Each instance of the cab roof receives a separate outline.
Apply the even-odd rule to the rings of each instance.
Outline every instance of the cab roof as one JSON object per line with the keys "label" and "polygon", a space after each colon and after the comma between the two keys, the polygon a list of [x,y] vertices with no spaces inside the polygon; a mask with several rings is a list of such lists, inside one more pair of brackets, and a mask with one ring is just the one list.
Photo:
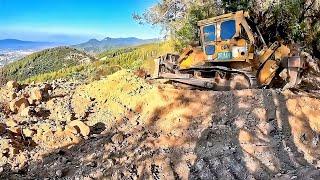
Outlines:
{"label": "cab roof", "polygon": [[225,20],[226,19],[238,18],[245,17],[249,17],[249,16],[248,12],[240,11],[235,12],[226,14],[225,14],[211,18],[206,19],[199,21],[198,22],[198,26],[203,26],[217,22],[220,22]]}

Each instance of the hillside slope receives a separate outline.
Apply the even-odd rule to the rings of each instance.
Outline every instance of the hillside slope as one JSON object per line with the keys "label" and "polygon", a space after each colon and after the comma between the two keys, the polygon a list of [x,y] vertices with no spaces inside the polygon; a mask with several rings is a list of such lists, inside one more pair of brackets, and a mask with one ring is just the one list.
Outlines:
{"label": "hillside slope", "polygon": [[117,48],[124,47],[133,46],[150,43],[156,41],[156,39],[140,39],[132,37],[126,38],[112,38],[108,37],[100,41],[96,39],[92,39],[87,42],[81,44],[75,45],[73,47],[86,52],[95,54],[100,53],[107,50]]}
{"label": "hillside slope", "polygon": [[0,69],[0,77],[1,77],[7,80],[23,80],[34,76],[59,70],[63,68],[66,68],[94,61],[95,59],[85,53],[70,47],[57,47],[59,48],[47,49],[40,52],[34,53],[18,61],[11,63]]}
{"label": "hillside slope", "polygon": [[110,50],[104,52],[96,56],[99,60],[91,63],[83,64],[78,65],[52,72],[42,74],[28,78],[23,82],[29,83],[34,81],[37,82],[41,82],[52,81],[58,79],[78,79],[91,81],[96,80],[111,74],[123,68],[128,69],[135,70],[141,68],[153,72],[154,65],[152,60],[168,52],[173,52],[172,44],[169,42],[162,42],[160,43],[154,43],[141,45],[133,47]]}

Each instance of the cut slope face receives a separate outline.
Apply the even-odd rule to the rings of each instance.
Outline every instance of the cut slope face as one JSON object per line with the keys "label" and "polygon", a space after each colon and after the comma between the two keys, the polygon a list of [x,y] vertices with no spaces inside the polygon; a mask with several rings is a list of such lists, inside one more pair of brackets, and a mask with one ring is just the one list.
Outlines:
{"label": "cut slope face", "polygon": [[38,75],[59,70],[65,68],[89,62],[96,60],[85,53],[72,48],[66,47],[57,47],[59,48],[47,49],[40,52],[34,53],[18,61],[11,63],[0,69],[0,74],[1,78],[8,80],[22,80]]}
{"label": "cut slope face", "polygon": [[[21,174],[13,174],[9,168],[1,174],[3,178],[41,178],[48,177],[65,178],[126,179],[265,179],[316,178],[320,178],[320,173],[317,169],[320,165],[319,125],[320,101],[316,96],[305,93],[295,94],[289,91],[281,92],[273,90],[247,90],[219,92],[175,89],[170,85],[162,85],[148,82],[139,78],[129,71],[122,70],[104,79],[84,85],[75,82],[68,85],[60,84],[51,91],[49,101],[43,102],[41,106],[50,112],[47,117],[36,118],[23,124],[18,123],[17,127],[32,126],[36,122],[40,125],[44,122],[51,124],[52,134],[71,128],[65,125],[77,121],[73,124],[84,124],[90,126],[90,134],[84,139],[80,133],[74,133],[72,144],[68,140],[60,139],[49,146],[41,140],[31,151],[21,150],[8,163],[17,161],[18,155],[26,153],[24,162],[29,162],[20,168],[24,170]],[[15,119],[17,115],[9,115],[10,119]],[[7,122],[9,118],[3,117],[3,121]],[[87,134],[88,130],[84,128],[83,134]],[[39,142],[35,137],[31,137],[35,142]]]}

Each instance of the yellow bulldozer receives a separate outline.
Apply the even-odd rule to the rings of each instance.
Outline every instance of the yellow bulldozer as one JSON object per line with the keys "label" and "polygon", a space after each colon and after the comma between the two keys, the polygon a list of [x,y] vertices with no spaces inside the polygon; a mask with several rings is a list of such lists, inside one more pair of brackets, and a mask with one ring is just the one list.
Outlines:
{"label": "yellow bulldozer", "polygon": [[265,42],[258,27],[251,21],[248,12],[239,11],[199,21],[198,23],[199,31],[199,42],[184,49],[183,53],[179,55],[170,53],[155,59],[155,71],[152,77],[158,79],[166,79],[173,82],[190,86],[208,89],[221,90],[256,88],[295,88],[299,83],[304,64],[299,55],[299,49],[291,45],[286,45],[282,42],[275,42],[268,46]]}

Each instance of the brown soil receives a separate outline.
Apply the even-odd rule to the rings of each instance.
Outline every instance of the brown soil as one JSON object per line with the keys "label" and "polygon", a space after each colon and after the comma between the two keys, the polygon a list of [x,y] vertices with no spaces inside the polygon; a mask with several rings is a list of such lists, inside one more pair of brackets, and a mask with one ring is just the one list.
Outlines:
{"label": "brown soil", "polygon": [[[14,145],[19,147],[13,155],[3,154],[1,178],[18,179],[41,179],[48,178],[57,179],[61,178],[70,179],[273,179],[320,179],[320,173],[320,106],[320,102],[317,90],[313,93],[269,90],[206,91],[178,89],[168,85],[147,82],[128,71],[122,70],[102,80],[85,85],[76,82],[67,84],[62,82],[53,90],[48,101],[43,102],[39,106],[48,112],[45,117],[29,117],[26,123],[17,123],[19,128],[23,128],[37,126],[35,130],[49,128],[52,134],[41,137],[52,137],[42,141],[36,140],[40,136],[35,135],[30,138],[28,142],[36,142],[33,146],[26,144],[26,139],[8,135],[12,131],[8,131],[2,135],[3,139],[15,141]],[[73,135],[71,139],[64,135],[58,136],[56,132],[64,132],[70,122],[78,119],[90,127],[90,133],[87,137],[80,133]],[[4,123],[19,119],[18,115],[7,113],[3,111],[0,116],[0,120]],[[3,89],[0,93],[5,95],[7,90]]]}

